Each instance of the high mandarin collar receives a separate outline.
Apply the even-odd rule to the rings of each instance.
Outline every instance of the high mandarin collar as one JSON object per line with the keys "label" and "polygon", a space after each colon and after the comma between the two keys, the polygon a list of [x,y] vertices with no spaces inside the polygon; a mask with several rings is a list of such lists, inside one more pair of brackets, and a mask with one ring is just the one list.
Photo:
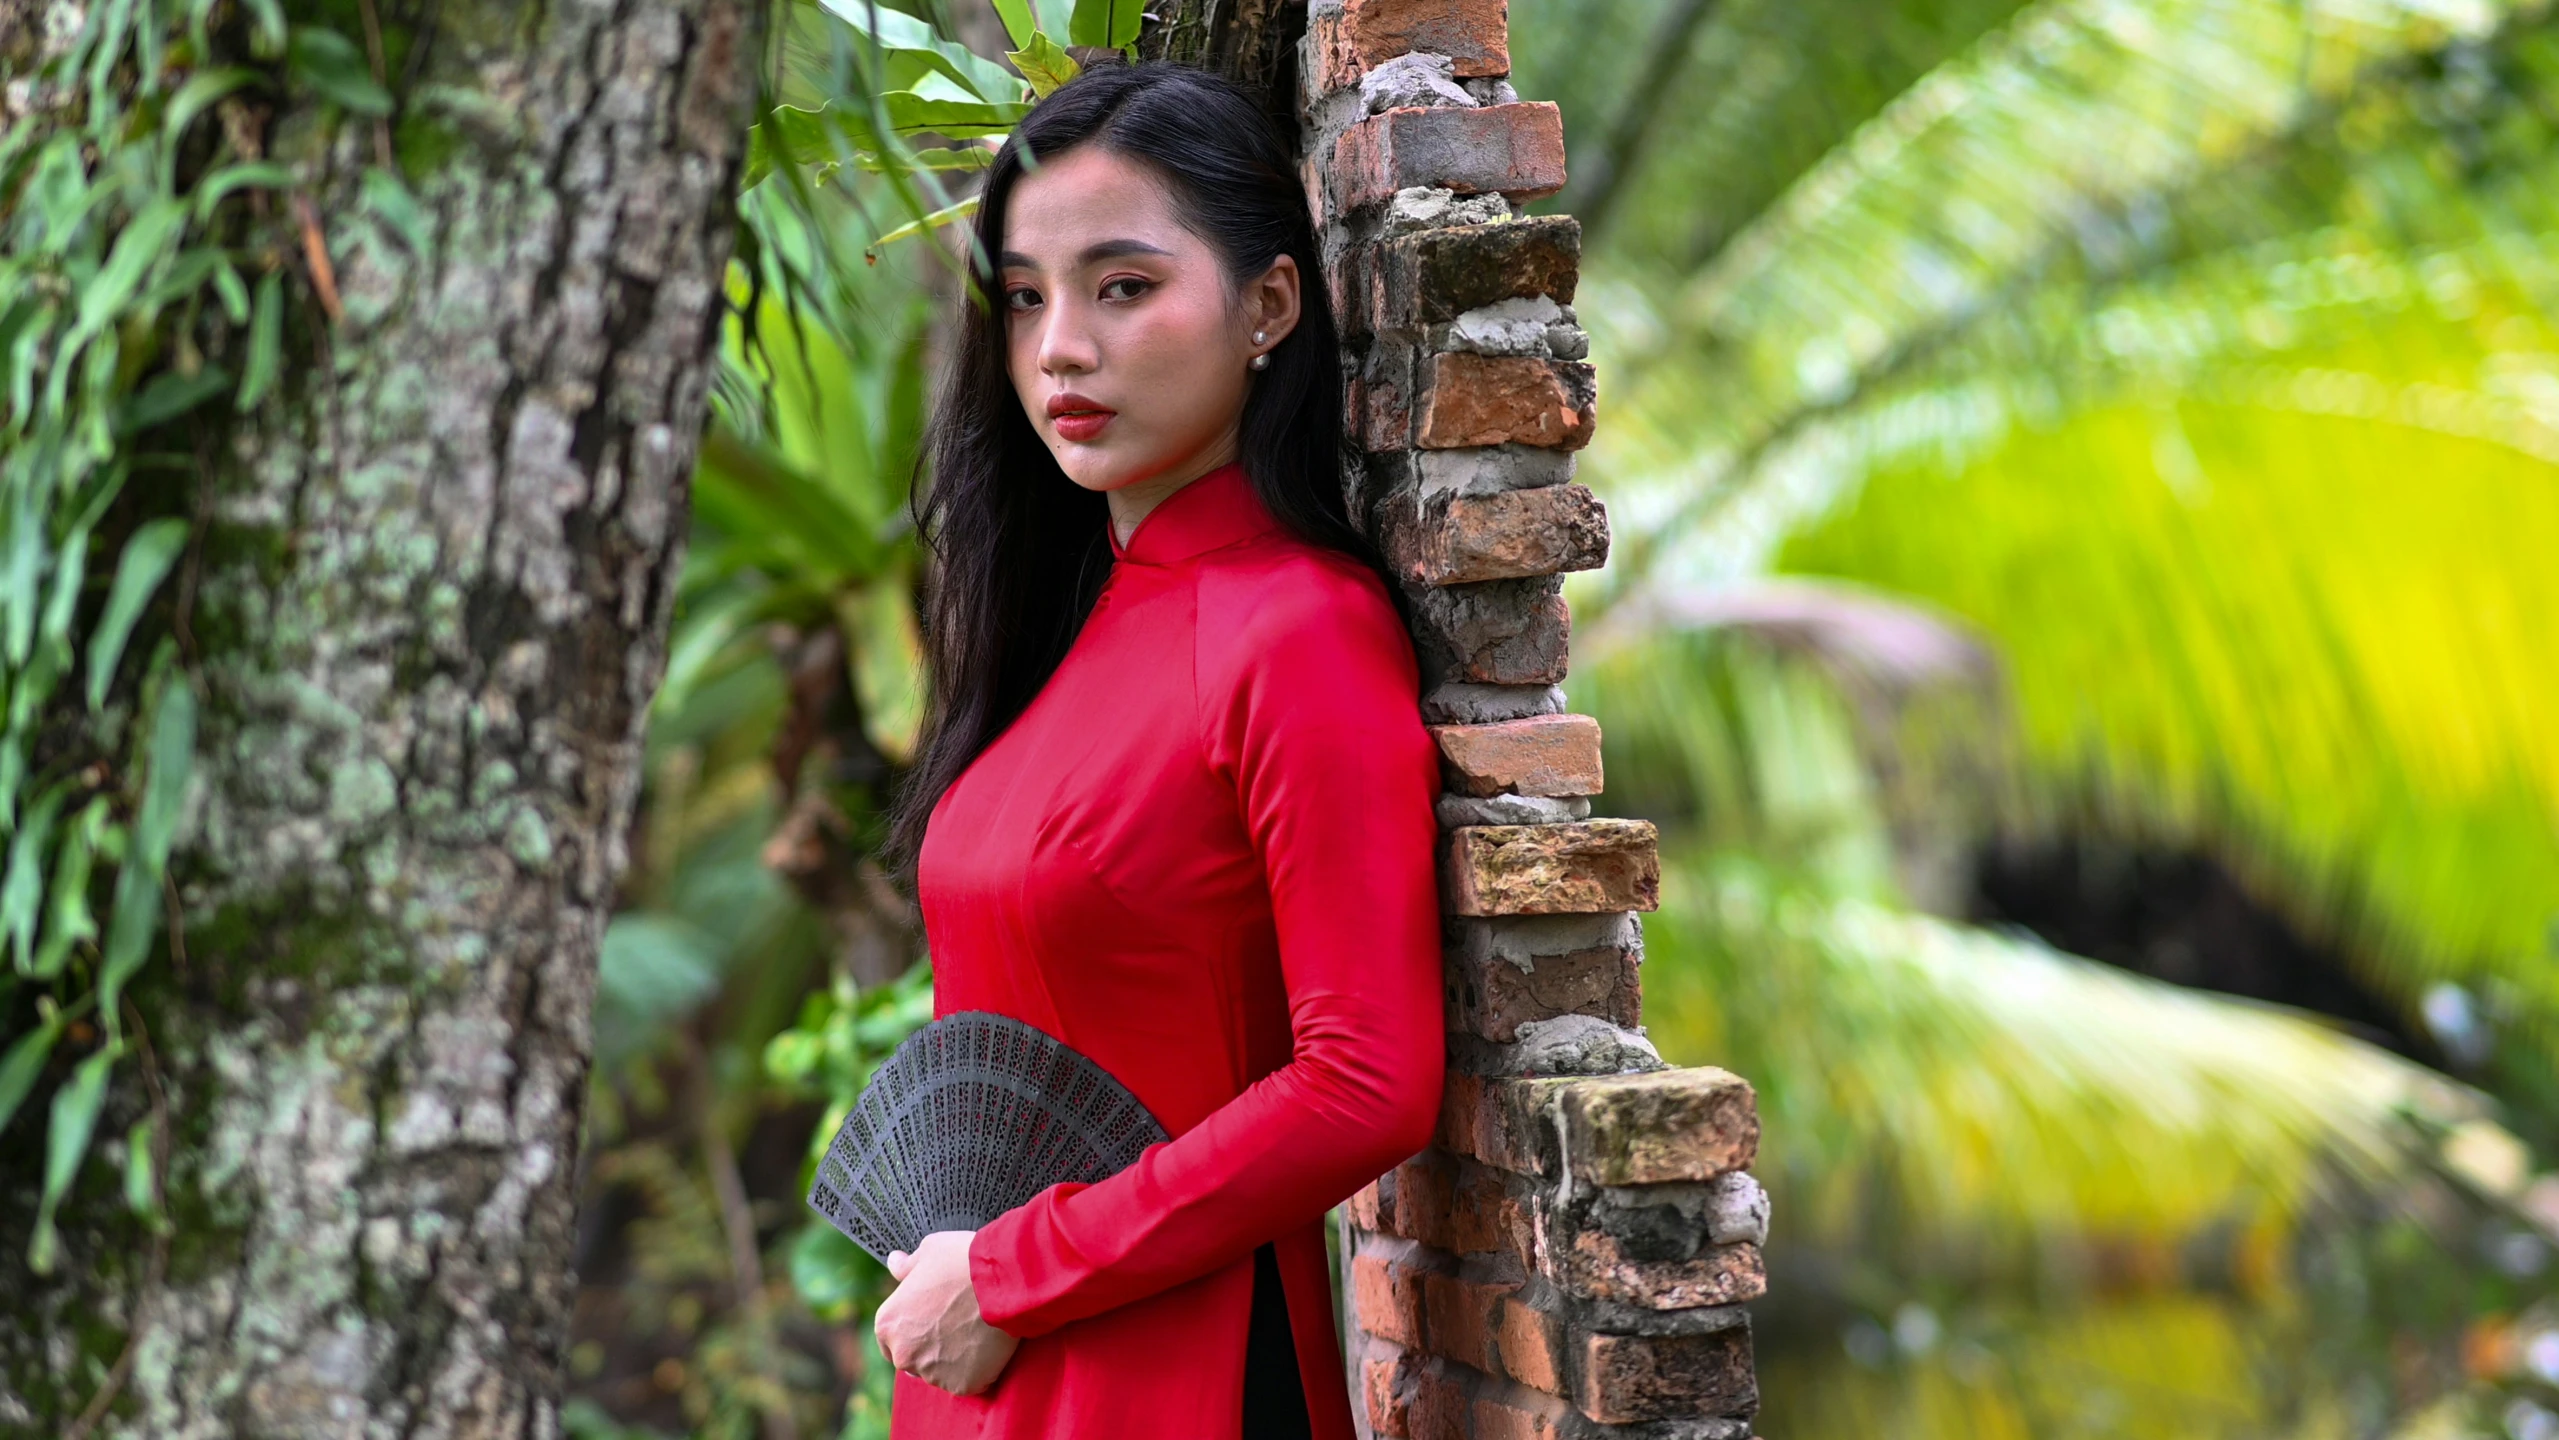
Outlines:
{"label": "high mandarin collar", "polygon": [[1276,528],[1278,523],[1261,501],[1240,461],[1233,461],[1205,473],[1163,498],[1142,518],[1128,542],[1122,544],[1115,524],[1105,523],[1115,560],[1150,566],[1169,565]]}

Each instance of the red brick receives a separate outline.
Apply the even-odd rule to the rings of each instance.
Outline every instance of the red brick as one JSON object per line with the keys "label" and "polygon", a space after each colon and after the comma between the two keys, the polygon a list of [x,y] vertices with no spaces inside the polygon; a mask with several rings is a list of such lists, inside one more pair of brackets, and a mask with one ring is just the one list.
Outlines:
{"label": "red brick", "polygon": [[1494,356],[1462,351],[1430,355],[1422,373],[1423,399],[1416,421],[1416,444],[1423,448],[1461,448],[1513,443],[1556,449],[1578,449],[1587,445],[1595,429],[1595,370],[1588,362],[1515,355]]}
{"label": "red brick", "polygon": [[1371,1239],[1353,1256],[1351,1286],[1359,1325],[1370,1333],[1412,1349],[1423,1346],[1425,1336],[1421,1280],[1425,1268],[1411,1242]]}
{"label": "red brick", "polygon": [[1594,1334],[1584,1336],[1580,1410],[1595,1421],[1616,1424],[1699,1416],[1748,1416],[1759,1404],[1748,1328],[1737,1326],[1709,1334],[1655,1337]]}
{"label": "red brick", "polygon": [[1495,1369],[1493,1339],[1499,1305],[1518,1284],[1491,1284],[1467,1280],[1451,1274],[1431,1274],[1423,1277],[1423,1295],[1430,1353],[1454,1359],[1489,1373]]}
{"label": "red brick", "polygon": [[1478,1393],[1472,1411],[1472,1440],[1561,1440],[1567,1433],[1568,1411],[1561,1399],[1516,1387],[1498,1394]]}
{"label": "red brick", "polygon": [[1373,1434],[1399,1440],[1412,1436],[1410,1402],[1416,1384],[1414,1357],[1408,1352],[1387,1342],[1372,1339],[1366,1342],[1361,1364],[1363,1396]]}
{"label": "red brick", "polygon": [[1446,971],[1448,1028],[1501,1044],[1515,1042],[1519,1023],[1585,1013],[1632,1029],[1640,1020],[1639,966],[1632,950],[1607,946],[1536,957],[1534,970],[1526,971],[1498,956],[1451,958]]}
{"label": "red brick", "polygon": [[1560,192],[1565,182],[1565,154],[1559,109],[1551,102],[1521,102],[1483,107],[1397,107],[1350,125],[1336,140],[1329,172],[1330,213],[1338,215],[1386,202],[1397,190],[1414,186],[1438,186],[1462,193],[1500,192],[1519,204]]}
{"label": "red brick", "polygon": [[1471,1411],[1476,1377],[1463,1369],[1434,1359],[1417,1367],[1410,1414],[1414,1440],[1469,1440],[1473,1433]]}
{"label": "red brick", "polygon": [[1608,818],[1562,824],[1466,826],[1448,832],[1441,873],[1443,906],[1450,913],[1468,916],[1591,913],[1659,908],[1659,869],[1656,826],[1645,820]]}
{"label": "red brick", "polygon": [[1591,716],[1563,713],[1474,725],[1436,725],[1429,728],[1441,751],[1443,783],[1453,793],[1471,796],[1506,794],[1555,797],[1589,796],[1600,793],[1604,784],[1600,725]]}
{"label": "red brick", "polygon": [[1459,78],[1504,76],[1510,71],[1505,0],[1349,0],[1341,9],[1317,14],[1311,20],[1315,59],[1314,93],[1319,96],[1354,85],[1371,69],[1402,55],[1418,51],[1450,57]]}
{"label": "red brick", "polygon": [[1416,584],[1446,585],[1554,574],[1601,567],[1608,553],[1609,534],[1604,507],[1586,487],[1569,483],[1481,495],[1406,496],[1385,509],[1385,549],[1399,572]]}
{"label": "red brick", "polygon": [[1536,1309],[1514,1296],[1504,1298],[1496,1322],[1497,1359],[1501,1372],[1517,1382],[1557,1395],[1564,1394],[1563,1336],[1565,1327],[1561,1317]]}
{"label": "red brick", "polygon": [[1541,1246],[1540,1258],[1550,1278],[1572,1294],[1653,1309],[1680,1309],[1754,1300],[1765,1292],[1765,1272],[1760,1247],[1748,1243],[1703,1247],[1690,1259],[1650,1261],[1630,1257],[1616,1238],[1598,1230],[1585,1230],[1573,1236],[1571,1247]]}
{"label": "red brick", "polygon": [[1413,1240],[1453,1255],[1500,1253],[1526,1258],[1530,1254],[1533,1228],[1522,1202],[1509,1192],[1509,1173],[1453,1156],[1435,1147],[1398,1166],[1385,1189],[1391,1189],[1395,1203],[1379,1206],[1379,1232]]}
{"label": "red brick", "polygon": [[1348,392],[1349,420],[1356,439],[1369,452],[1385,452],[1409,449],[1413,439],[1414,351],[1408,342],[1387,338],[1369,347],[1352,379]]}
{"label": "red brick", "polygon": [[1352,1224],[1364,1230],[1375,1232],[1388,1228],[1382,1223],[1383,1217],[1378,1182],[1373,1181],[1357,1191],[1344,1202],[1348,1216]]}

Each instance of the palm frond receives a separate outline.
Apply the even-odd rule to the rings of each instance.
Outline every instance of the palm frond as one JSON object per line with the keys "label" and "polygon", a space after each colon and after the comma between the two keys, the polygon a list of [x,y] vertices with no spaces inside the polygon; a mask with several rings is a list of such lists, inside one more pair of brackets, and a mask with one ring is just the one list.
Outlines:
{"label": "palm frond", "polygon": [[[1689,524],[1699,503],[1751,485],[1765,453],[1807,420],[1862,403],[1887,379],[2016,308],[2050,282],[2077,286],[2197,256],[2183,221],[2208,219],[2211,243],[2231,245],[2317,224],[2337,194],[2335,126],[2351,100],[2420,85],[2444,56],[2534,33],[2542,6],[2298,5],[2267,0],[2161,0],[2147,4],[2053,3],[2031,9],[1962,59],[1930,74],[1798,182],[1701,271],[1683,276],[1633,267],[1586,282],[1596,352],[1621,375],[1599,457],[1641,532]],[[2222,182],[2254,165],[2275,175],[2247,189],[2254,206],[2212,210]],[[2382,173],[2350,197],[2365,203],[2393,177]]]}

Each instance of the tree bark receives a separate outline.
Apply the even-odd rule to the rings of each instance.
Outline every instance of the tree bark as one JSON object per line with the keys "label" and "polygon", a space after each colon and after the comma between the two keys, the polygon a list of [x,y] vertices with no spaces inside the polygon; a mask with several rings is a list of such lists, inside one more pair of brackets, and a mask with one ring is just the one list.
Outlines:
{"label": "tree bark", "polygon": [[50,1280],[25,1273],[23,1251],[35,1200],[23,1119],[1,1185],[0,1433],[66,1434],[103,1389],[114,1391],[94,1434],[141,1437],[556,1437],[598,943],[624,866],[648,700],[658,686],[719,322],[758,41],[754,0],[555,0],[528,8],[431,0],[381,19],[406,48],[397,148],[418,213],[383,204],[362,180],[381,143],[372,123],[284,112],[265,131],[309,197],[339,305],[333,324],[307,289],[291,320],[306,360],[197,476],[201,541],[184,584],[183,636],[205,697],[197,773],[171,869],[173,942],[131,994],[152,1046],[147,1075],[122,1072],[98,1135],[164,1112],[173,1142],[163,1182],[175,1233],[157,1240],[130,1217],[102,1144],[63,1213],[65,1264]]}
{"label": "tree bark", "polygon": [[1296,48],[1307,24],[1305,0],[1164,0],[1149,10],[1159,18],[1144,23],[1137,47],[1141,59],[1167,59],[1223,74],[1261,97],[1264,109],[1292,136],[1299,128],[1296,94]]}

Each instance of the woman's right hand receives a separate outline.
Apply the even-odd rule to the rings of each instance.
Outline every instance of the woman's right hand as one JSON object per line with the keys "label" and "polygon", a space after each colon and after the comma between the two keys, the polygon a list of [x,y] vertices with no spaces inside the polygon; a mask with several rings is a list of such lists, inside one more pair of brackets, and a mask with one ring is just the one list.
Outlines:
{"label": "woman's right hand", "polygon": [[922,1238],[913,1254],[896,1250],[886,1258],[897,1287],[880,1307],[874,1319],[874,1334],[892,1366],[953,1394],[975,1394],[993,1385],[1021,1340],[987,1323],[980,1316],[969,1268],[969,1242],[975,1231],[936,1231]]}

